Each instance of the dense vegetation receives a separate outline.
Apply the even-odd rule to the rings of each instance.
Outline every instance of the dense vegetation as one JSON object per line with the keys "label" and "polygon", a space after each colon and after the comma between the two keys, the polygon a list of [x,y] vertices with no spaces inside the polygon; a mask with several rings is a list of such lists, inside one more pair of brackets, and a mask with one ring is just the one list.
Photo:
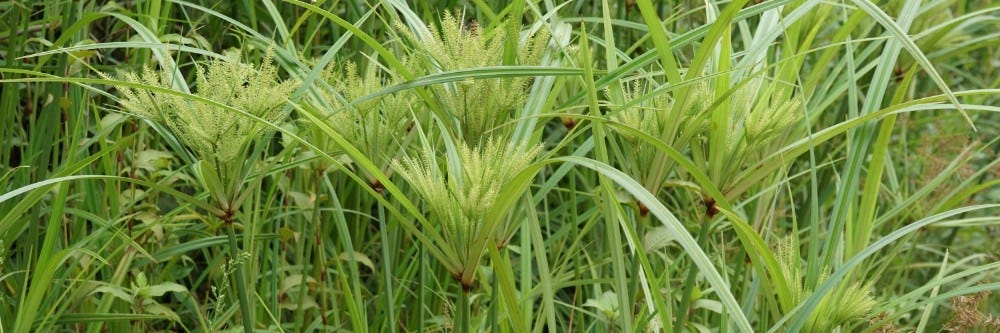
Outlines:
{"label": "dense vegetation", "polygon": [[315,332],[320,331],[665,332],[1000,332],[1000,243],[1000,9],[993,0],[867,1],[774,0],[762,1],[376,1],[81,1],[17,0],[0,3],[0,332]]}

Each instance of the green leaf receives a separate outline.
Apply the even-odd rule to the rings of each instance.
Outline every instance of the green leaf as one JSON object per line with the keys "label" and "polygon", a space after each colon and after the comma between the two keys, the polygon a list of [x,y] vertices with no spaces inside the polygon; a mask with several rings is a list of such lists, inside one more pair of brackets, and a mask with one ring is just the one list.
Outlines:
{"label": "green leaf", "polygon": [[619,308],[616,294],[611,291],[606,291],[596,298],[589,299],[584,303],[583,307],[591,307],[595,308],[599,311],[612,322],[617,318]]}
{"label": "green leaf", "polygon": [[170,282],[166,282],[150,286],[146,288],[146,297],[158,297],[163,295],[168,292],[183,293],[187,293],[187,288],[182,285],[176,283]]}
{"label": "green leaf", "polygon": [[377,270],[374,263],[368,256],[361,252],[353,251],[353,255],[349,253],[345,252],[340,254],[338,257],[341,260],[351,260],[352,256],[354,261],[355,260],[360,263],[372,270],[373,272]]}
{"label": "green leaf", "polygon": [[676,240],[676,237],[672,234],[670,229],[662,226],[658,226],[648,231],[643,237],[643,246],[647,252],[655,251],[668,246]]}
{"label": "green leaf", "polygon": [[147,313],[160,316],[164,318],[178,323],[181,319],[174,311],[167,307],[161,304],[155,302],[149,301],[149,303],[143,305],[143,311]]}
{"label": "green leaf", "polygon": [[96,294],[110,294],[110,295],[134,305],[134,300],[132,296],[130,291],[124,288],[118,286],[106,285],[95,288],[91,293],[91,295]]}
{"label": "green leaf", "polygon": [[135,167],[141,169],[149,171],[156,171],[164,169],[168,167],[170,162],[175,156],[170,152],[152,149],[146,149],[135,154]]}
{"label": "green leaf", "polygon": [[209,192],[217,204],[224,204],[229,203],[227,191],[227,188],[219,177],[216,164],[203,160],[195,164],[196,177],[200,180],[202,184]]}

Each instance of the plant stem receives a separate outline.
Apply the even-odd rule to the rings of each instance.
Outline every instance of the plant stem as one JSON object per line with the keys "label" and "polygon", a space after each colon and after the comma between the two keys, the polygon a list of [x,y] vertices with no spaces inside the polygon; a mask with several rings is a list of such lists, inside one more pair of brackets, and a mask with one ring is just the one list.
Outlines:
{"label": "plant stem", "polygon": [[395,316],[394,299],[392,284],[392,263],[390,249],[390,241],[387,230],[387,226],[385,214],[385,207],[379,203],[378,208],[378,213],[380,228],[379,229],[381,240],[382,254],[385,259],[383,261],[383,272],[385,287],[384,288],[386,302],[385,304],[387,311],[387,325],[390,333],[396,333],[397,320]]}
{"label": "plant stem", "polygon": [[[427,261],[427,254],[423,244],[418,243],[417,245],[419,254],[419,274],[420,286],[428,286]],[[425,306],[418,306],[418,331],[422,332],[426,331],[425,324]],[[420,305],[427,304],[427,298],[425,294],[426,291],[424,287],[419,288],[417,293]]]}
{"label": "plant stem", "polygon": [[499,324],[498,307],[500,306],[500,302],[498,302],[499,297],[498,295],[499,291],[496,273],[491,277],[492,291],[492,298],[490,308],[490,316],[492,332],[500,332]]}
{"label": "plant stem", "polygon": [[254,325],[250,309],[249,296],[247,291],[243,268],[243,264],[237,259],[239,251],[236,238],[235,231],[231,218],[225,218],[226,221],[231,257],[235,263],[233,268],[235,275],[237,294],[243,319],[244,333],[252,333]]}
{"label": "plant stem", "polygon": [[462,287],[461,291],[458,295],[458,301],[459,301],[457,310],[458,320],[458,324],[456,327],[456,331],[461,333],[465,333],[470,332],[469,311],[470,313],[469,292]]}
{"label": "plant stem", "polygon": [[[695,281],[699,268],[692,264],[688,269],[688,273],[684,282],[681,303],[678,309],[679,311],[676,315],[676,322],[673,326],[679,329],[684,326],[686,321],[690,315],[691,294],[694,287]],[[707,243],[708,232],[712,218],[710,217],[706,217],[700,229],[698,238],[697,239],[700,247],[704,248]]]}

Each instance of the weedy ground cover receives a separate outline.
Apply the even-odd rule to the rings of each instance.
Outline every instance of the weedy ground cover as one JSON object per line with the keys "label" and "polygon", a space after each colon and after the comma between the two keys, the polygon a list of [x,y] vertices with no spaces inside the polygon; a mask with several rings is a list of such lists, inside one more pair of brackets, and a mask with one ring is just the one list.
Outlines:
{"label": "weedy ground cover", "polygon": [[493,332],[995,332],[1000,330],[1000,243],[1000,4],[989,1],[649,1],[229,1],[39,1],[0,2],[0,332],[328,332],[486,331]]}

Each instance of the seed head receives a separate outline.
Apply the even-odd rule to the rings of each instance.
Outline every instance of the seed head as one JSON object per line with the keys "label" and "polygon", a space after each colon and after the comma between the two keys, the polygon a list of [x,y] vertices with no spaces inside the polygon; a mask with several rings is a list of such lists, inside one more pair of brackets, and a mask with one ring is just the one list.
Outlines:
{"label": "seed head", "polygon": [[[842,285],[830,293],[824,296],[817,307],[810,315],[806,322],[804,331],[813,332],[832,332],[838,327],[864,318],[874,308],[877,303],[872,294],[872,281],[863,283],[857,282]],[[799,253],[797,238],[793,236],[786,236],[779,244],[775,252],[780,271],[789,287],[793,304],[800,304],[814,292],[805,287],[805,276],[802,269],[802,260]],[[823,283],[829,276],[830,268],[825,268],[820,274],[818,278],[819,283]],[[787,312],[792,309],[783,309]]]}
{"label": "seed head", "polygon": [[447,243],[440,246],[452,248],[459,256],[456,260],[463,269],[474,268],[483,253],[473,251],[485,251],[485,242],[492,238],[495,230],[484,226],[496,226],[497,230],[506,226],[498,226],[495,220],[487,220],[490,213],[496,206],[499,194],[513,181],[515,177],[530,164],[541,148],[513,145],[490,139],[483,145],[473,146],[465,144],[459,148],[458,155],[460,170],[452,172],[442,170],[433,151],[425,150],[418,159],[408,157],[392,162],[394,167],[425,202],[433,218],[440,222],[441,230]]}
{"label": "seed head", "polygon": [[[270,131],[268,123],[273,125],[282,122],[289,113],[281,107],[297,84],[291,81],[279,82],[275,67],[271,63],[273,54],[269,51],[265,56],[261,66],[256,68],[241,62],[238,54],[229,52],[223,60],[214,60],[196,68],[196,96],[235,108],[261,119],[266,123],[261,122],[238,112],[176,94],[152,92],[148,90],[119,86],[123,98],[121,104],[128,111],[164,124],[188,147],[202,159],[211,158],[226,161],[237,159],[255,138]],[[124,81],[169,89],[173,86],[172,82],[180,78],[173,75],[174,71],[169,68],[159,72],[146,68],[141,75],[129,72],[123,76]]]}
{"label": "seed head", "polygon": [[[524,105],[527,87],[531,80],[527,77],[490,79],[470,79],[448,84],[436,85],[432,89],[440,99],[444,110],[452,115],[459,125],[463,137],[468,141],[476,142],[493,135],[487,134],[505,121],[509,119],[512,113]],[[431,27],[430,31],[433,38],[423,39],[416,37],[413,32],[401,27],[402,34],[413,43],[419,45],[418,52],[430,72],[446,71],[504,65],[504,42],[507,37],[503,29],[497,29],[488,33],[483,32],[478,24],[463,25],[460,19],[446,11],[441,19],[441,28]],[[540,63],[550,36],[547,32],[543,31],[532,36],[526,37],[518,44],[518,65],[536,65]]]}
{"label": "seed head", "polygon": [[[411,121],[410,117],[412,105],[415,105],[414,95],[409,91],[398,92],[390,95],[371,98],[369,96],[381,90],[386,86],[397,83],[398,79],[382,76],[376,67],[370,66],[361,72],[355,63],[347,63],[343,71],[328,69],[323,78],[333,87],[335,93],[326,93],[326,99],[334,106],[327,118],[331,127],[359,149],[379,166],[384,168],[389,166],[388,161],[395,157],[402,147],[402,139],[406,134]],[[325,135],[321,133],[316,133],[318,137],[314,141],[323,142]],[[334,151],[340,147],[323,147]],[[368,181],[373,181],[375,177],[368,175]]]}

